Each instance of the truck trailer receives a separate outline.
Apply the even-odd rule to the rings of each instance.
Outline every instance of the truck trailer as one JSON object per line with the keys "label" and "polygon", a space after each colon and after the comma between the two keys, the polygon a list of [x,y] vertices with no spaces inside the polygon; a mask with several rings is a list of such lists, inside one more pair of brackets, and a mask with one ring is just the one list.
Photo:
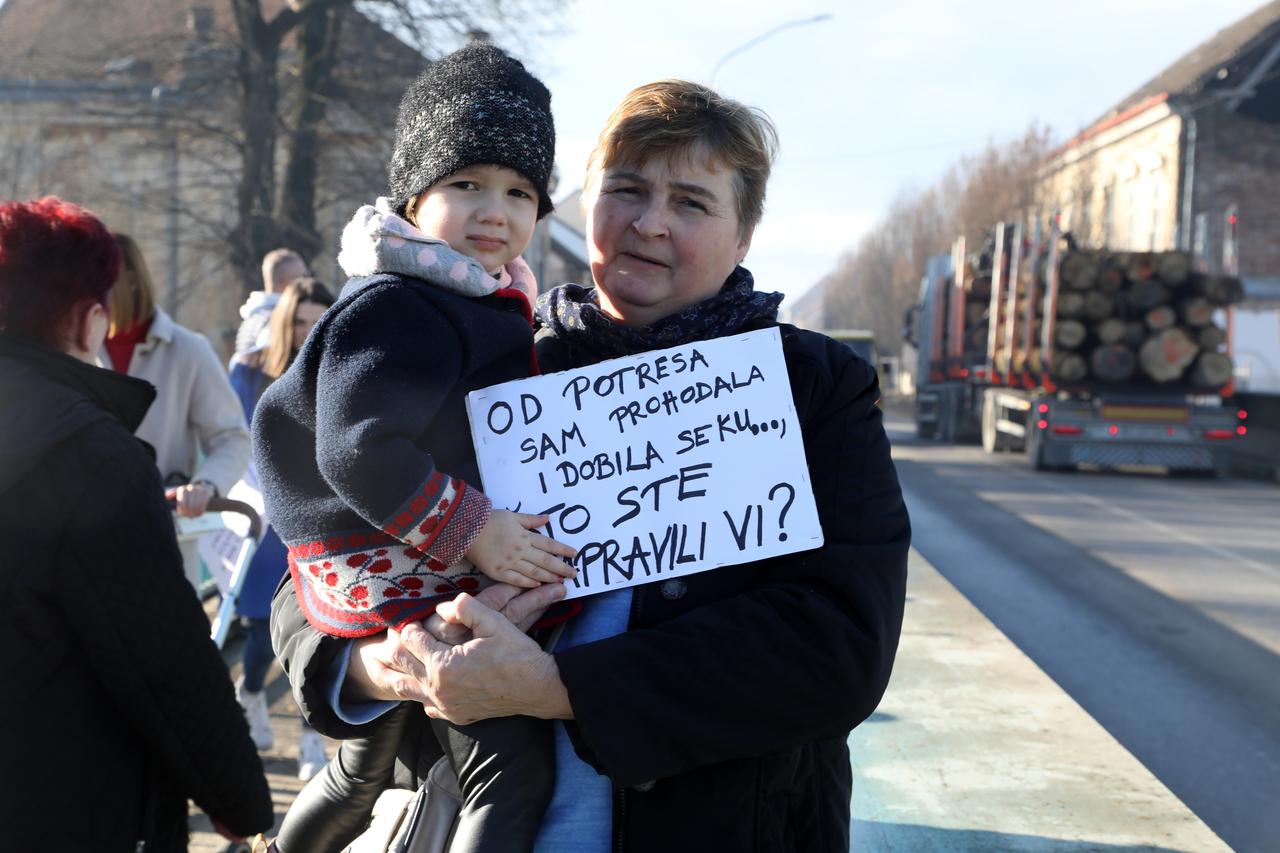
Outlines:
{"label": "truck trailer", "polygon": [[967,257],[962,239],[948,255],[930,260],[913,319],[918,352],[916,423],[919,436],[952,441],[979,439],[986,452],[1025,452],[1036,470],[1067,470],[1085,464],[1107,468],[1132,465],[1163,466],[1174,472],[1222,473],[1230,467],[1232,444],[1247,432],[1247,411],[1231,407],[1231,305],[1241,297],[1240,283],[1234,278],[1197,273],[1185,252],[1119,252],[1078,249],[1066,234],[1026,235],[1021,224],[1001,223],[978,251]]}

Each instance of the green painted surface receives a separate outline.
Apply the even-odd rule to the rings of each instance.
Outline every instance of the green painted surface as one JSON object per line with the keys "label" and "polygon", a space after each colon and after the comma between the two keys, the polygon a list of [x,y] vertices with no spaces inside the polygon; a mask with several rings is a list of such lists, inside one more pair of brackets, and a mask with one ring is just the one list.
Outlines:
{"label": "green painted surface", "polygon": [[900,853],[976,853],[980,851],[1033,851],[1037,853],[1159,851],[1206,853],[1230,850],[1222,841],[923,559],[912,551],[906,617],[893,679],[877,713],[849,736],[854,776],[851,835],[853,850]]}

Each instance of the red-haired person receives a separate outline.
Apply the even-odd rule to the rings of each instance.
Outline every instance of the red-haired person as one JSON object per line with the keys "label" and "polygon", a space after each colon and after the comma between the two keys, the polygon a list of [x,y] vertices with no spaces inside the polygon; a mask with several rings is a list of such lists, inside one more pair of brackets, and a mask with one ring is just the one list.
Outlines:
{"label": "red-haired person", "polygon": [[9,734],[0,756],[0,776],[8,781],[0,805],[6,850],[187,850],[189,797],[227,838],[241,838],[270,828],[274,813],[263,769],[203,614],[187,583],[156,466],[134,432],[156,396],[152,385],[93,365],[108,328],[107,295],[121,266],[120,250],[100,220],[78,206],[51,197],[36,201],[0,203],[0,540],[0,589],[4,589],[0,642],[9,662],[0,696],[0,730]]}

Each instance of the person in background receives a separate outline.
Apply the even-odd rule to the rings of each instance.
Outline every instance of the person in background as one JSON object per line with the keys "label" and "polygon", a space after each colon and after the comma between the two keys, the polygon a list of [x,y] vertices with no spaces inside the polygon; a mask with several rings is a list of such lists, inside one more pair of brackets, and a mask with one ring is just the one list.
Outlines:
{"label": "person in background", "polygon": [[[157,399],[136,431],[137,436],[155,448],[157,466],[181,517],[201,516],[212,496],[223,495],[243,475],[250,458],[250,438],[242,411],[219,357],[204,337],[181,326],[156,305],[153,285],[143,256],[135,241],[125,234],[114,235],[124,258],[110,301],[110,329],[100,354],[101,363],[123,374],[149,381],[158,391]],[[193,587],[199,588],[199,562],[194,542],[183,546],[186,574]]]}
{"label": "person in background", "polygon": [[[253,740],[260,750],[272,749],[274,738],[264,687],[266,676],[274,660],[269,631],[269,619],[272,594],[288,570],[286,549],[273,528],[268,525],[248,567],[246,578],[237,602],[237,611],[247,629],[242,658],[243,674],[236,686],[237,698],[244,710]],[[334,300],[330,291],[314,278],[303,277],[286,285],[271,314],[265,346],[234,355],[230,368],[230,382],[242,405],[246,422],[251,422],[256,405],[266,388],[281,375],[293,360],[310,330]],[[309,781],[326,763],[323,738],[305,723],[298,748],[298,778]]]}
{"label": "person in background", "polygon": [[181,559],[159,475],[145,447],[132,434],[157,394],[149,383],[99,368],[93,362],[108,329],[107,295],[121,262],[119,247],[99,219],[77,206],[55,198],[0,204],[0,538],[0,588],[4,589],[0,642],[8,662],[0,695],[0,730],[8,734],[0,759],[4,790],[0,805],[4,850],[79,851],[186,851],[189,797],[208,814],[221,835],[235,841],[270,828],[274,815],[268,785],[204,615],[182,577]]}
{"label": "person in background", "polygon": [[262,264],[263,290],[251,292],[239,311],[242,321],[236,335],[235,353],[245,352],[266,344],[264,337],[273,310],[286,286],[290,283],[309,274],[306,264],[296,252],[287,248],[279,248],[265,254]]}

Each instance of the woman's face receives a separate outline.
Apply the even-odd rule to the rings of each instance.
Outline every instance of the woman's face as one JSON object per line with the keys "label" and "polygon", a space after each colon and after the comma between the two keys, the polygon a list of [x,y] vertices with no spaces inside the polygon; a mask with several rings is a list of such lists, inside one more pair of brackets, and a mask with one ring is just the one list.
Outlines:
{"label": "woman's face", "polygon": [[604,312],[626,325],[645,326],[715,294],[738,263],[746,256],[752,234],[740,232],[733,173],[698,148],[683,154],[637,163],[618,163],[596,176],[586,203],[590,266]]}
{"label": "woman's face", "polygon": [[309,302],[305,302],[298,305],[295,311],[293,323],[293,348],[295,352],[299,350],[311,330],[326,310],[327,306]]}

